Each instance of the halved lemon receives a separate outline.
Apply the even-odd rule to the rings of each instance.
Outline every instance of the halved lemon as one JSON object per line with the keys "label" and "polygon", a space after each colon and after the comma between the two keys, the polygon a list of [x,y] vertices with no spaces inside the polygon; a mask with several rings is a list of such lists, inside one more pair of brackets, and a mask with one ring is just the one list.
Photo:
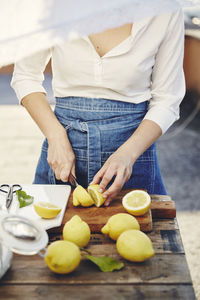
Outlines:
{"label": "halved lemon", "polygon": [[149,194],[147,192],[140,190],[135,190],[128,193],[124,196],[122,200],[122,204],[125,210],[131,214],[137,216],[144,215],[149,209],[151,203],[151,199]]}
{"label": "halved lemon", "polygon": [[93,200],[95,205],[98,207],[100,207],[106,200],[106,198],[104,198],[102,193],[99,192],[99,184],[93,184],[88,186],[88,191]]}
{"label": "halved lemon", "polygon": [[80,185],[78,185],[75,189],[73,193],[73,205],[76,206],[80,205],[84,207],[88,207],[94,205],[94,202],[89,193]]}
{"label": "halved lemon", "polygon": [[38,202],[33,205],[33,206],[36,212],[40,217],[48,219],[54,218],[60,213],[61,209],[61,208],[51,203],[47,202]]}

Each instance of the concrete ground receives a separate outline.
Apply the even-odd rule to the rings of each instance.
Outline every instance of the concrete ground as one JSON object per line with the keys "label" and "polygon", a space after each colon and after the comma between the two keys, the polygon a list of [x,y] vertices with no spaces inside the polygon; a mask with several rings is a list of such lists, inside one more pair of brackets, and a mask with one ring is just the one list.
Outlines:
{"label": "concrete ground", "polygon": [[[182,116],[180,121],[164,136],[158,141],[158,151],[161,169],[168,193],[176,203],[178,220],[188,262],[197,298],[200,299],[200,238],[200,195],[199,197],[200,167],[200,137],[199,133],[200,125],[200,114],[198,113],[196,117],[190,124],[190,125],[175,137],[171,138],[168,134],[173,134],[174,130],[183,123],[195,106],[197,100],[193,94],[189,94],[184,101],[182,107]],[[39,130],[28,115],[24,108],[16,105],[9,105],[17,103],[14,93],[9,87],[10,76],[0,76],[0,111],[0,183],[32,183],[35,168],[40,151],[40,147],[43,137]],[[50,76],[45,83],[51,99],[53,99],[50,88]]]}

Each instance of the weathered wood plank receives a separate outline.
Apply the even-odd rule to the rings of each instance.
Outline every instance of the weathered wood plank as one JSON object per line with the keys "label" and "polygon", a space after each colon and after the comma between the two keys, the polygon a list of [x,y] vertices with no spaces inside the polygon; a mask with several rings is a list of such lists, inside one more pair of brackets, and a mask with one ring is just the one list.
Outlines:
{"label": "weathered wood plank", "polygon": [[184,254],[184,251],[180,235],[178,231],[172,230],[162,230],[161,229],[160,234],[163,244],[163,250],[165,251],[169,251],[174,253],[178,253],[183,252]]}
{"label": "weathered wood plank", "polygon": [[163,201],[156,202],[158,201],[152,201],[150,206],[152,214],[152,218],[158,218],[162,219],[163,218],[167,218],[171,219],[176,217],[176,210],[174,201]]}
{"label": "weathered wood plank", "polygon": [[[163,231],[152,232],[148,234],[148,235],[152,242],[156,254],[173,253],[175,253],[184,254],[184,250],[179,232],[178,230],[161,230]],[[94,234],[91,238],[88,248],[94,256],[95,255],[108,255],[111,253],[115,255],[117,255],[116,244],[115,242],[108,238],[107,238],[100,234]],[[103,245],[100,248],[99,245]]]}
{"label": "weathered wood plank", "polygon": [[177,229],[177,230],[179,229],[178,225],[177,220],[176,218],[172,219],[153,219],[153,231],[156,230],[172,230]]}
{"label": "weathered wood plank", "polygon": [[[157,254],[168,253],[184,253],[182,242],[180,235],[179,230],[172,230],[174,229],[167,230],[165,226],[163,226],[164,229],[160,230],[159,229],[155,229],[150,233],[148,233],[148,235],[151,240],[153,244],[154,249]],[[115,243],[115,242],[110,239],[109,237],[105,236],[102,234],[92,234],[88,248],[91,252],[92,254],[97,255],[108,255],[111,253],[118,255],[117,254]],[[54,242],[53,241],[62,239],[62,234],[58,235],[51,234],[50,237],[50,242]],[[171,226],[172,229],[175,226]]]}
{"label": "weathered wood plank", "polygon": [[170,196],[166,195],[151,195],[151,207],[152,217],[153,219],[158,218],[162,219],[163,218],[175,218],[176,216],[176,210],[175,203],[171,198]]}
{"label": "weathered wood plank", "polygon": [[0,287],[0,299],[14,300],[40,300],[44,299],[53,300],[63,300],[61,299],[80,300],[98,299],[105,300],[109,299],[122,300],[142,300],[146,299],[151,300],[195,300],[195,297],[193,289],[191,285],[119,285],[115,286],[111,285],[103,285],[103,289],[101,285],[90,286],[86,285],[79,286],[59,285],[38,285],[40,286],[32,285],[16,285],[10,286],[6,285]]}
{"label": "weathered wood plank", "polygon": [[154,201],[159,201],[157,202],[163,201],[161,202],[167,201],[171,201],[172,200],[170,196],[168,195],[160,195],[152,194],[151,196],[151,200]]}
{"label": "weathered wood plank", "polygon": [[[152,230],[151,234],[158,234],[156,233],[160,230],[177,230],[179,231],[178,223],[176,218],[174,219],[153,219],[153,232]],[[62,231],[57,232],[56,227],[54,231],[48,231],[49,235],[52,240],[59,239],[60,239],[61,235],[62,235]],[[98,233],[93,234],[96,235],[98,235]],[[148,235],[150,234],[149,232]]]}
{"label": "weathered wood plank", "polygon": [[143,263],[131,263],[121,259],[118,255],[114,255],[111,252],[110,255],[124,262],[125,266],[122,270],[110,273],[103,273],[94,265],[89,261],[83,259],[79,267],[73,273],[65,275],[55,274],[49,270],[42,259],[38,256],[26,257],[15,255],[11,268],[7,273],[2,280],[2,283],[19,284],[21,283],[26,284],[70,284],[74,285],[81,284],[132,284],[140,283],[169,284],[191,284],[191,280],[184,254],[168,254],[162,255],[158,254]]}
{"label": "weathered wood plank", "polygon": [[[179,231],[178,223],[176,218],[174,219],[153,219],[153,230],[150,234],[149,232],[148,235],[151,234],[155,235],[153,234],[155,233],[156,235],[158,231],[161,230],[177,230]],[[49,230],[48,231],[49,235],[51,240],[60,239],[60,238],[62,234],[62,230],[59,230],[59,233],[58,231],[55,227],[54,230],[55,231]],[[98,236],[98,233],[94,233],[97,234]]]}

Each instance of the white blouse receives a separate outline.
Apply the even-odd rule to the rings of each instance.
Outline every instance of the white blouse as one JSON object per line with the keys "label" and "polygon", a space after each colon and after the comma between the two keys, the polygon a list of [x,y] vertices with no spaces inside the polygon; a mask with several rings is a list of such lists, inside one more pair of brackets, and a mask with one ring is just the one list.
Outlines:
{"label": "white blouse", "polygon": [[175,12],[165,13],[154,17],[143,19],[134,23],[132,27],[131,35],[107,53],[102,57],[99,56],[88,37],[80,37],[63,43],[24,59],[15,64],[11,85],[15,91],[17,96],[20,101],[25,96],[34,92],[46,92],[42,85],[44,78],[44,69],[51,57],[52,59],[52,71],[53,77],[52,84],[55,97],[62,97],[73,96],[95,98],[103,98],[128,102],[138,103],[149,100],[149,109],[144,118],[153,121],[159,125],[164,134],[173,122],[179,118],[179,106],[185,94],[185,82],[183,70],[184,36],[184,21],[182,9],[180,9]]}

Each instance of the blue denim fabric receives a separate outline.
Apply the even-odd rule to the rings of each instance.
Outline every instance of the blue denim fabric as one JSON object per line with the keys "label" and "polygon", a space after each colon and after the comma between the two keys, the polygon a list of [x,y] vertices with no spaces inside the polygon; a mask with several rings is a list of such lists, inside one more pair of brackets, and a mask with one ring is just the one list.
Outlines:
{"label": "blue denim fabric", "polygon": [[[55,114],[58,119],[65,128],[76,157],[76,174],[78,182],[85,187],[91,182],[94,176],[112,153],[124,143],[133,133],[137,128],[143,119],[148,109],[148,101],[137,104],[111,100],[100,98],[64,97],[66,98],[56,98]],[[123,188],[132,188],[145,189],[151,194],[166,194],[166,192],[161,176],[156,153],[156,144],[154,143],[151,147],[144,152],[137,160],[134,165],[132,175],[128,182],[126,182]],[[54,174],[47,161],[48,143],[46,139],[43,144],[40,158],[37,167],[34,182],[36,184],[64,184],[62,181],[56,180]]]}

